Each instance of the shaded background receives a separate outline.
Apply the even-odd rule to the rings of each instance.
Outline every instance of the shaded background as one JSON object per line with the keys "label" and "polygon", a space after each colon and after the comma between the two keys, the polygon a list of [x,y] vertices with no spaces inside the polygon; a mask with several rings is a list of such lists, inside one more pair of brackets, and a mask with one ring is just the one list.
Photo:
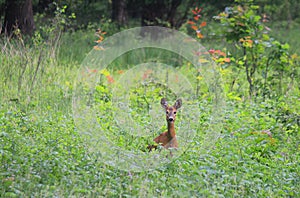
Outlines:
{"label": "shaded background", "polygon": [[[10,33],[17,20],[23,32],[31,34],[36,27],[43,24],[47,18],[54,17],[56,8],[57,7],[67,6],[66,11],[67,14],[75,13],[76,17],[76,21],[71,26],[76,29],[81,28],[87,28],[90,23],[98,23],[104,20],[111,20],[118,28],[125,27],[129,27],[143,25],[160,25],[173,27],[178,29],[190,16],[189,11],[196,6],[204,8],[205,17],[209,19],[225,9],[225,7],[230,5],[235,1],[231,0],[216,1],[218,0],[200,0],[202,1],[190,0],[185,1],[181,0],[128,0],[80,0],[75,2],[70,0],[60,0],[55,2],[48,0],[0,0],[1,25]],[[300,22],[300,2],[297,0],[259,0],[254,2],[261,7],[259,11],[261,15],[265,14],[273,22],[280,22],[288,28],[295,22]]]}

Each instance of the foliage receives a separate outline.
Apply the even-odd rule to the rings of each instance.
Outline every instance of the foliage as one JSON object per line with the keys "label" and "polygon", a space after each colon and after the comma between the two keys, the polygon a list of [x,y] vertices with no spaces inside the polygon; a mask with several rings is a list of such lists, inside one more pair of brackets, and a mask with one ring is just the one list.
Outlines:
{"label": "foliage", "polygon": [[[68,16],[75,12],[77,19],[77,23],[72,25],[77,28],[88,27],[89,23],[97,23],[103,19],[111,19],[111,13],[113,8],[112,3],[114,1],[99,0],[95,1],[83,0],[79,0],[75,2],[70,0],[57,0],[56,3],[59,7],[67,6],[66,12]],[[214,0],[170,1],[172,0],[163,2],[163,10],[157,9],[153,9],[152,12],[161,12],[162,17],[157,14],[157,20],[163,23],[169,20],[170,17],[166,17],[172,10],[172,6],[173,6],[179,3],[173,22],[178,22],[179,24],[173,24],[177,28],[186,18],[190,7],[197,6],[205,8],[205,13],[202,15],[208,18],[212,17],[216,13],[222,10],[233,3],[233,0],[226,0],[220,1]],[[299,12],[298,12],[300,4],[297,0],[288,0],[284,1],[278,0],[261,0],[255,2],[260,6],[259,13],[261,15],[265,14],[270,20],[276,21],[280,21],[280,24],[288,28],[292,26],[294,22],[299,22]],[[151,0],[145,0],[141,1],[133,0],[128,0],[125,7],[129,18],[129,23],[140,24],[145,5],[159,3],[159,1]],[[32,0],[34,14],[41,14],[46,19],[55,15],[56,6],[54,2],[47,0]],[[5,13],[5,0],[0,0],[0,19],[4,20],[2,15]]]}
{"label": "foliage", "polygon": [[[260,6],[262,11],[264,12],[268,15],[275,21],[288,21],[288,23],[291,23],[292,20],[295,19],[299,17],[299,12],[297,11],[299,8],[299,2],[296,0],[291,0],[285,1],[275,0],[271,3],[266,0],[263,0],[258,2]],[[284,27],[289,27],[288,25]]]}
{"label": "foliage", "polygon": [[[59,12],[54,24],[42,27],[28,43],[18,31],[16,40],[1,39],[0,94],[0,197],[103,197],[101,196],[177,197],[298,197],[300,187],[299,147],[300,137],[299,65],[300,61],[298,54],[291,53],[290,46],[272,39],[269,33],[259,30],[263,26],[256,13],[256,7],[235,5],[232,9],[231,17],[221,16],[226,29],[231,31],[226,33],[228,39],[235,43],[237,47],[222,48],[220,39],[213,42],[209,52],[217,63],[225,85],[226,105],[221,136],[207,152],[203,153],[203,135],[211,128],[212,112],[207,87],[201,84],[198,99],[200,115],[196,136],[192,139],[185,152],[171,163],[151,171],[138,172],[122,171],[98,160],[96,154],[89,152],[87,143],[79,133],[72,116],[72,93],[80,62],[88,50],[92,49],[96,24],[90,24],[88,31],[66,32],[61,31],[65,26],[61,26],[62,19],[68,16]],[[150,49],[144,49],[131,54],[125,54],[104,70],[88,69],[89,74],[99,74],[100,78],[94,90],[93,107],[97,110],[96,117],[100,127],[105,130],[105,134],[111,142],[127,150],[143,152],[146,147],[158,133],[166,129],[163,112],[154,112],[161,118],[160,127],[143,137],[137,137],[123,130],[123,126],[118,126],[114,118],[116,108],[112,102],[112,85],[135,64],[152,60],[171,60],[174,55],[164,51],[155,52]],[[165,86],[148,83],[132,88],[129,92],[130,115],[142,126],[151,128],[150,115],[151,103],[159,102],[160,98],[167,95],[173,102],[177,96]],[[256,94],[266,96],[264,100],[247,100],[244,85],[248,83],[242,70],[246,60],[251,68],[257,63],[257,69],[253,76]],[[194,21],[197,28],[192,29],[193,33],[201,26],[202,42],[208,37],[204,29],[223,31],[219,23],[214,27],[209,23],[201,25],[205,19]],[[175,63],[170,61],[179,72],[195,73],[189,62],[184,60]],[[110,32],[109,21],[97,33],[97,41],[101,42]],[[183,102],[183,107],[177,118],[184,120],[183,112],[187,104]],[[246,49],[246,58],[239,50]],[[153,75],[150,71],[146,71],[145,77]],[[201,76],[197,76],[197,80],[202,82]],[[288,39],[298,39],[293,35]],[[139,60],[133,55],[141,55]]]}
{"label": "foliage", "polygon": [[[236,51],[231,51],[230,56],[231,54],[232,65],[238,69],[235,70],[244,70],[247,81],[249,85],[249,97],[254,96],[269,97],[273,95],[281,95],[287,91],[288,87],[282,88],[287,83],[282,81],[283,75],[294,76],[283,71],[290,71],[294,72],[294,63],[288,52],[289,48],[289,44],[283,44],[273,38],[271,38],[269,34],[270,28],[264,25],[259,15],[257,14],[258,6],[254,5],[252,1],[236,0],[237,5],[231,7],[227,7],[224,12],[220,14],[216,17],[225,28],[224,31],[224,35],[227,41],[232,43],[237,49]],[[274,87],[279,87],[273,93]],[[293,77],[289,80],[293,81]],[[273,72],[270,75],[270,70]]]}
{"label": "foliage", "polygon": [[[242,102],[230,101],[228,104],[223,134],[209,154],[203,155],[199,152],[202,146],[196,143],[202,138],[197,136],[193,141],[193,146],[171,164],[153,171],[139,173],[119,171],[93,159],[96,157],[86,152],[85,144],[77,133],[72,118],[68,114],[49,108],[46,114],[42,115],[34,113],[34,107],[31,111],[23,112],[19,111],[17,106],[11,108],[2,106],[0,117],[1,165],[1,196],[103,196],[132,195],[141,194],[147,196],[229,196],[233,195],[250,196],[254,193],[258,196],[296,196],[299,192],[299,149],[295,146],[299,140],[299,123],[293,123],[287,131],[286,127],[286,116],[296,116],[277,107],[283,106],[287,107],[284,101],[277,103],[270,100],[262,104],[251,104]],[[134,138],[116,128],[110,128],[110,138],[121,146],[133,149],[141,149],[143,145],[147,144],[147,139]],[[103,84],[96,87],[98,91],[97,95],[100,111],[109,111],[111,105],[108,99],[109,86]],[[112,126],[114,119],[111,114],[106,114],[106,118],[101,117],[101,122],[104,126]],[[132,108],[139,112],[145,103],[132,103]],[[134,101],[140,100],[137,96]],[[204,129],[209,126],[203,125]]]}

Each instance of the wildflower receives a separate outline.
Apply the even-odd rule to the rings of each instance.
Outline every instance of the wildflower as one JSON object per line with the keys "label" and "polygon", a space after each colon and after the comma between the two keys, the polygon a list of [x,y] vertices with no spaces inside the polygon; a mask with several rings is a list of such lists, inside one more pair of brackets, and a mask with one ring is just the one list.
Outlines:
{"label": "wildflower", "polygon": [[112,76],[111,75],[107,75],[109,76],[106,76],[108,82],[110,83],[114,83],[114,80]]}

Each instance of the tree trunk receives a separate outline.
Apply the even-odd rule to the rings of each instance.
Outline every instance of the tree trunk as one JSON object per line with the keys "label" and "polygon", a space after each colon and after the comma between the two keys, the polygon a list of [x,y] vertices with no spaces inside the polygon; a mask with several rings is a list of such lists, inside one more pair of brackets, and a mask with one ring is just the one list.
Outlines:
{"label": "tree trunk", "polygon": [[4,21],[4,29],[7,35],[11,35],[16,28],[19,28],[23,34],[25,34],[32,35],[33,31],[34,31],[35,27],[33,16],[32,4],[32,0],[6,0],[5,18]]}
{"label": "tree trunk", "polygon": [[127,0],[112,0],[112,20],[117,22],[120,26],[121,25],[127,24],[127,6]]}
{"label": "tree trunk", "polygon": [[172,0],[171,4],[171,8],[169,10],[168,17],[167,15],[167,20],[171,25],[171,27],[176,27],[177,21],[175,18],[177,9],[180,4],[181,4],[182,0]]}
{"label": "tree trunk", "polygon": [[192,0],[186,1],[186,10],[184,11],[178,11],[180,5],[184,2],[181,0],[172,0],[168,1],[158,0],[147,1],[143,0],[142,10],[141,25],[144,26],[165,26],[170,25],[170,27],[175,28],[179,28],[182,24],[182,23],[186,22],[187,15],[189,10],[192,5],[193,1]]}
{"label": "tree trunk", "polygon": [[142,11],[141,24],[143,26],[154,26],[161,25],[160,22],[164,20],[164,14],[167,13],[167,9],[164,1],[158,0],[153,0],[153,1],[146,2],[148,1],[143,1]]}

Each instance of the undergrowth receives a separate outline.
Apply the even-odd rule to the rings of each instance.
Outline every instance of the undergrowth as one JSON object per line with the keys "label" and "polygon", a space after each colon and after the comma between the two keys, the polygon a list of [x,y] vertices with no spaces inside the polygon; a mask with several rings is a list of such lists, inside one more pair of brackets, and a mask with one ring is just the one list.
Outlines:
{"label": "undergrowth", "polygon": [[[200,94],[196,100],[199,104],[200,116],[195,135],[184,152],[170,163],[150,171],[135,172],[121,170],[100,160],[96,153],[89,152],[89,145],[81,135],[79,130],[73,119],[72,102],[73,91],[81,62],[85,55],[93,46],[91,29],[86,32],[63,33],[58,28],[51,37],[45,38],[37,33],[28,45],[22,35],[16,34],[17,38],[11,40],[1,39],[0,94],[0,197],[67,197],[71,196],[80,197],[120,196],[159,197],[293,197],[299,196],[300,182],[299,154],[300,130],[300,109],[299,88],[296,80],[290,84],[288,91],[282,94],[275,94],[265,98],[258,95],[250,100],[247,96],[247,82],[245,76],[232,67],[224,67],[227,57],[219,56],[225,62],[218,65],[223,79],[226,98],[226,104],[220,137],[207,151],[203,153],[203,135],[211,127],[211,115],[210,96],[206,94],[208,88],[200,86]],[[111,94],[112,84],[135,63],[123,65],[122,58],[127,61],[131,54],[126,54],[114,62],[109,69],[104,71],[91,71],[99,74],[102,78],[95,87],[93,103],[98,112],[95,117],[99,124],[106,132],[107,137],[110,141],[123,148],[145,153],[145,149],[155,136],[166,129],[163,110],[155,113],[161,118],[161,128],[156,128],[144,137],[136,137],[129,134],[116,124]],[[159,103],[161,97],[165,96],[168,91],[162,86],[142,85],[130,90],[130,115],[143,126],[151,126],[149,119],[150,104]],[[188,72],[190,63],[182,60],[176,63],[177,69]],[[232,81],[237,76],[238,89],[230,89]],[[181,121],[185,119],[183,111],[178,113],[178,127]],[[161,52],[161,58],[171,59],[172,55]],[[220,43],[209,44],[216,50]],[[175,100],[176,95],[169,94],[170,99]],[[295,62],[293,66],[299,69],[299,62]],[[294,32],[289,39],[294,40]],[[291,42],[291,49],[296,49]]]}

